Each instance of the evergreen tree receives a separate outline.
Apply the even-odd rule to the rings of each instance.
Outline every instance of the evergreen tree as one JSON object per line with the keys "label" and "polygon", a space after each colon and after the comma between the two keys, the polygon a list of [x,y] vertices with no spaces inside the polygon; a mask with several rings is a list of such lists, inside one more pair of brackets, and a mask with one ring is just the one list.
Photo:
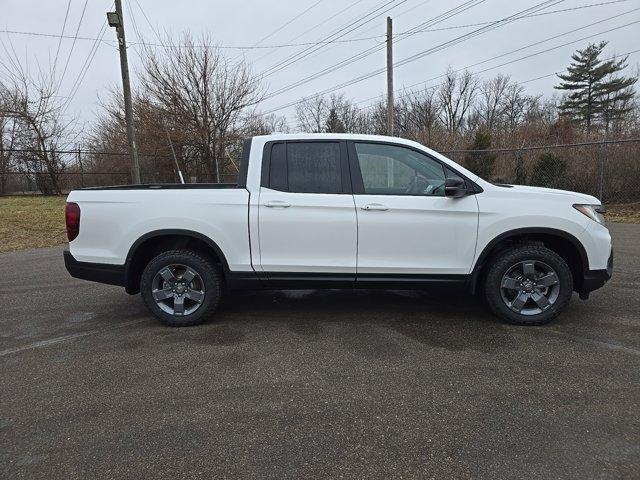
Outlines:
{"label": "evergreen tree", "polygon": [[536,163],[533,165],[531,177],[531,185],[554,188],[559,188],[565,180],[567,167],[566,161],[555,155],[550,153],[545,153],[540,155]]}
{"label": "evergreen tree", "polygon": [[345,133],[345,128],[343,123],[340,119],[335,108],[331,108],[327,119],[326,124],[325,131],[328,133]]}
{"label": "evergreen tree", "polygon": [[567,73],[557,75],[562,81],[554,88],[570,92],[567,98],[559,107],[561,112],[590,131],[597,118],[602,118],[608,127],[610,121],[622,117],[631,110],[630,101],[635,94],[633,87],[638,78],[618,76],[616,74],[626,68],[627,57],[617,60],[601,61],[599,57],[608,42],[601,42],[597,44],[590,44],[585,50],[577,50],[572,56],[573,61],[567,69]]}
{"label": "evergreen tree", "polygon": [[476,133],[473,143],[469,149],[474,151],[468,153],[465,158],[465,166],[475,174],[487,180],[491,180],[494,174],[496,155],[488,152],[483,152],[491,147],[491,135],[487,132],[478,130]]}

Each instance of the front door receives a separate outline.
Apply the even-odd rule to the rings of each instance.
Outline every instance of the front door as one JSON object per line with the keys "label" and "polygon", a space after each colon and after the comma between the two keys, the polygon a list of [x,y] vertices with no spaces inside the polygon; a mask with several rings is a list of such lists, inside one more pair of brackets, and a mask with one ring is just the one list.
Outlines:
{"label": "front door", "polygon": [[341,279],[347,281],[355,281],[357,241],[357,222],[354,203],[348,175],[348,167],[345,142],[333,141],[293,141],[266,144],[259,202],[259,240],[261,268],[269,279],[295,279],[297,274],[301,279]]}
{"label": "front door", "polygon": [[358,280],[379,277],[394,278],[468,274],[472,265],[476,243],[478,219],[478,205],[474,194],[456,199],[444,195],[444,184],[447,176],[456,176],[455,172],[430,156],[410,147],[374,142],[352,142],[349,149],[354,180],[354,195],[358,219],[358,249],[357,268]]}

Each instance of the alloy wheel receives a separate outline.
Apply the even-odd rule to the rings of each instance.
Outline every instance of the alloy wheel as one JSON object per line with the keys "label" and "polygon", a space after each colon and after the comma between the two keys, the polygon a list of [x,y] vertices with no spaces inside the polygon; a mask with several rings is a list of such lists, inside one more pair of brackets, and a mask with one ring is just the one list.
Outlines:
{"label": "alloy wheel", "polygon": [[202,304],[205,297],[205,290],[204,283],[200,275],[193,269],[185,265],[177,264],[172,264],[162,268],[154,277],[152,283],[152,295],[154,300],[160,309],[169,314],[177,316],[183,316],[193,314]]}
{"label": "alloy wheel", "polygon": [[559,277],[553,268],[543,262],[535,260],[528,260],[519,262],[508,269],[502,278],[500,290],[503,302],[513,311],[519,314],[528,316],[540,314],[552,307],[559,297],[560,289]]}

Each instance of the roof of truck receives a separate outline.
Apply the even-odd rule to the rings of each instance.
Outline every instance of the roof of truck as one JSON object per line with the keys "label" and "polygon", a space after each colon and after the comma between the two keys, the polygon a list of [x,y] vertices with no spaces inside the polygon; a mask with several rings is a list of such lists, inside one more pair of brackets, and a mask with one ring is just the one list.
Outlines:
{"label": "roof of truck", "polygon": [[275,133],[268,135],[256,136],[255,138],[267,141],[286,140],[326,139],[335,140],[357,140],[380,141],[385,141],[397,143],[416,144],[417,142],[399,137],[386,136],[380,135],[357,134],[341,133]]}

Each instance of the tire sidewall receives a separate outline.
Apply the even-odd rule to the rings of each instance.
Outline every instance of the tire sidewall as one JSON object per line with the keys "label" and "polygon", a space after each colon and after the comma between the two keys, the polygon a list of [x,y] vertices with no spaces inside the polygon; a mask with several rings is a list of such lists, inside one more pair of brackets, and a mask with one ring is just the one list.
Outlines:
{"label": "tire sidewall", "polygon": [[[186,251],[171,251],[160,254],[150,261],[144,270],[141,278],[140,287],[142,298],[151,312],[164,323],[171,326],[190,326],[199,324],[205,321],[207,316],[217,308],[220,297],[220,278],[216,269],[208,260],[194,252]],[[162,310],[156,303],[152,294],[153,280],[158,271],[172,264],[179,264],[187,266],[195,271],[203,280],[205,291],[205,299],[199,308],[191,314],[183,316],[174,316]]]}
{"label": "tire sidewall", "polygon": [[[512,248],[493,258],[485,282],[485,297],[489,306],[496,314],[510,323],[521,325],[540,325],[548,323],[564,310],[571,298],[573,290],[573,279],[571,271],[566,262],[556,253],[544,247],[532,245]],[[560,290],[559,295],[554,304],[549,309],[538,314],[529,316],[519,314],[510,309],[502,299],[501,290],[501,285],[504,274],[516,264],[527,260],[535,260],[546,264],[552,268],[558,276]]]}

